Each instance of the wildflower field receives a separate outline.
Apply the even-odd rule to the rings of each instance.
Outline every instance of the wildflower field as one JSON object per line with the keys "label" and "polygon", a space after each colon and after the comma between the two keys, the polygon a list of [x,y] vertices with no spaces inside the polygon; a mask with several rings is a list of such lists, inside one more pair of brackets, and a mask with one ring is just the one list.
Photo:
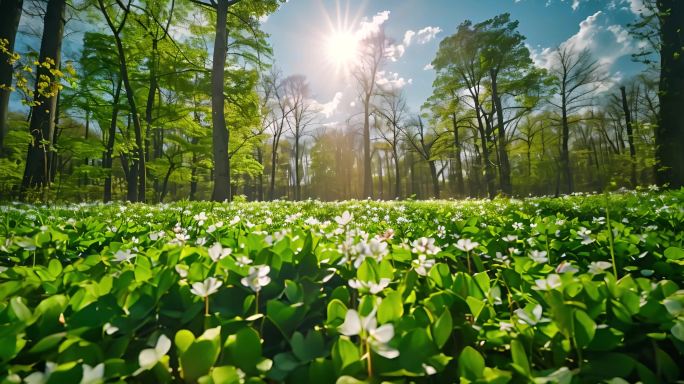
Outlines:
{"label": "wildflower field", "polygon": [[406,202],[353,201],[340,203],[301,202],[235,203],[182,202],[166,205],[129,204],[37,206],[10,203],[0,207],[0,383],[261,383],[265,382],[314,383],[408,382],[427,383],[576,383],[673,382],[684,380],[684,191],[651,191],[519,200]]}

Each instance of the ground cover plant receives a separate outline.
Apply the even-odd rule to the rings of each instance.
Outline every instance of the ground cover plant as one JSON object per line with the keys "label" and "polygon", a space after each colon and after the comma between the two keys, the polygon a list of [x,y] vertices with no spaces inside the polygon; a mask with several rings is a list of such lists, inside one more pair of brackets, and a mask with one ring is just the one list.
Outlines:
{"label": "ground cover plant", "polygon": [[0,206],[0,380],[4,383],[97,383],[101,382],[180,383],[253,383],[264,382],[323,383],[391,382],[484,383],[673,382],[684,379],[684,302],[683,191],[647,191],[518,200],[406,202],[351,201],[342,203],[299,202],[239,203],[182,202],[159,205],[125,204],[29,205],[17,203]]}

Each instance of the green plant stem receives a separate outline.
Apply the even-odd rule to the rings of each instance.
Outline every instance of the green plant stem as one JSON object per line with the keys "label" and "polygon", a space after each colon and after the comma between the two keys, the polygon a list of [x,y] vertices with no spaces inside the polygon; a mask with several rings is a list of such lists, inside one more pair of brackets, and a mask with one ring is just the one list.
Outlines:
{"label": "green plant stem", "polygon": [[205,296],[205,316],[209,316],[209,297],[207,296]]}
{"label": "green plant stem", "polygon": [[368,355],[367,362],[367,367],[368,375],[369,379],[372,378],[373,374],[372,366],[371,351],[370,345],[368,341],[367,340],[365,341],[366,351]]}
{"label": "green plant stem", "polygon": [[606,220],[608,228],[608,232],[609,248],[613,268],[613,272],[617,280],[618,278],[617,267],[614,252],[614,243],[613,234],[610,216],[609,203],[608,195],[605,193],[606,207]]}
{"label": "green plant stem", "polygon": [[471,261],[470,255],[470,251],[468,251],[467,254],[467,265],[469,274],[473,275],[472,274]]}

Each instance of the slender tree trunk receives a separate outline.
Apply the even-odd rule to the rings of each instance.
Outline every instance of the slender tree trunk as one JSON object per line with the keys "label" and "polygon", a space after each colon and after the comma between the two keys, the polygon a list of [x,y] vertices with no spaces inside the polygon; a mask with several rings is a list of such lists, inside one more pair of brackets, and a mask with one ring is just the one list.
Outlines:
{"label": "slender tree trunk", "polygon": [[633,130],[631,115],[628,104],[626,94],[626,90],[623,85],[620,89],[621,91],[622,103],[625,121],[627,132],[630,155],[631,170],[630,179],[633,188],[637,188],[636,155],[636,151],[634,143]]}
{"label": "slender tree trunk", "polygon": [[499,162],[500,167],[499,171],[499,175],[501,191],[508,196],[512,196],[512,188],[510,164],[506,147],[506,139],[505,128],[502,104],[498,90],[496,73],[492,70],[492,98],[496,109],[498,146]]}
{"label": "slender tree trunk", "polygon": [[562,128],[561,137],[561,145],[560,158],[561,168],[565,181],[565,191],[568,195],[573,192],[573,185],[572,174],[569,156],[569,124],[566,104],[565,95],[563,92],[562,99],[562,103],[561,130]]}
{"label": "slender tree trunk", "polygon": [[370,132],[370,123],[369,119],[370,109],[370,102],[371,94],[366,94],[364,102],[364,116],[363,139],[363,151],[364,149],[363,158],[363,198],[373,197],[373,187],[371,163]]}
{"label": "slender tree trunk", "polygon": [[295,153],[295,168],[294,172],[295,178],[295,186],[294,197],[296,201],[301,201],[301,186],[300,163],[300,149],[299,136],[295,134],[295,145],[294,149]]}
{"label": "slender tree trunk", "polygon": [[485,176],[488,196],[491,200],[496,196],[496,190],[494,180],[495,177],[490,158],[489,142],[487,130],[482,120],[482,111],[481,113],[479,102],[475,101],[476,114],[482,149],[482,165],[485,171]]}
{"label": "slender tree trunk", "polygon": [[437,199],[441,198],[440,197],[439,179],[436,167],[436,161],[432,160],[428,160],[429,169],[432,182],[433,196]]}
{"label": "slender tree trunk", "polygon": [[393,152],[393,156],[395,171],[395,198],[400,199],[401,199],[402,195],[401,181],[400,162],[399,155],[396,150]]}
{"label": "slender tree trunk", "polygon": [[111,174],[113,162],[113,154],[119,109],[119,102],[122,85],[121,79],[119,79],[112,102],[113,102],[111,119],[108,133],[106,146],[103,161],[103,166],[105,173],[103,200],[105,203],[112,200],[112,174]]}
{"label": "slender tree trunk", "polygon": [[462,197],[465,195],[465,187],[463,173],[463,167],[461,157],[461,145],[457,120],[455,112],[452,115],[452,121],[454,136],[455,162],[456,186],[457,196]]}
{"label": "slender tree trunk", "polygon": [[[45,97],[38,92],[38,84],[36,84],[35,100],[38,104],[33,107],[29,126],[29,130],[32,137],[32,141],[28,148],[25,171],[22,182],[22,190],[32,187],[41,187],[48,186],[50,181],[51,163],[52,157],[50,153],[53,140],[58,97],[57,93],[49,97]],[[61,50],[64,28],[66,5],[66,0],[49,0],[44,20],[44,26],[39,58],[39,62],[43,63],[50,59],[54,61],[54,66],[50,69],[59,68],[61,56]],[[46,77],[51,83],[56,79],[49,69],[39,65],[36,73],[37,78]]]}
{"label": "slender tree trunk", "polygon": [[658,116],[658,122],[655,133],[656,149],[656,179],[658,184],[663,185],[669,183],[671,188],[679,188],[684,186],[684,151],[682,147],[684,140],[684,114],[682,110],[684,103],[684,54],[681,50],[684,45],[684,1],[678,0],[657,0],[656,4],[660,15],[660,36],[661,40],[660,51],[660,90],[658,94],[660,103],[660,112]]}
{"label": "slender tree trunk", "polygon": [[[2,12],[0,12],[0,40],[7,40],[6,50],[14,51],[15,40],[20,20],[22,14],[23,0],[2,0]],[[0,157],[4,156],[4,144],[5,138],[9,130],[8,121],[9,102],[11,92],[7,88],[12,86],[13,70],[12,66],[4,57],[0,62]]]}
{"label": "slender tree trunk", "polygon": [[275,198],[275,184],[277,164],[278,154],[278,149],[280,137],[280,134],[276,134],[273,138],[271,158],[270,186],[269,187],[269,200],[273,201]]}
{"label": "slender tree trunk", "polygon": [[[121,27],[117,29],[108,13],[102,0],[98,0],[99,7],[109,26],[115,40],[117,51],[119,57],[120,73],[130,110],[130,117],[132,120],[134,129],[136,146],[137,158],[132,161],[129,168],[128,187],[128,199],[131,201],[145,201],[146,189],[146,166],[142,127],[139,116],[133,88],[130,81],[124,47],[120,35],[121,30],[130,12],[130,8],[122,8],[124,18]],[[132,189],[135,189],[137,184],[137,190],[134,194]]]}
{"label": "slender tree trunk", "polygon": [[212,197],[212,201],[230,201],[231,197],[230,168],[230,159],[228,154],[229,134],[225,119],[225,98],[224,94],[225,70],[227,47],[227,14],[229,6],[229,0],[217,0],[216,8],[217,12],[216,33],[213,52],[212,81],[211,79],[212,99],[211,105],[212,113],[212,127],[214,170],[214,183]]}
{"label": "slender tree trunk", "polygon": [[379,185],[379,191],[378,198],[382,200],[384,197],[383,175],[382,164],[382,158],[379,150],[377,158],[378,159]]}

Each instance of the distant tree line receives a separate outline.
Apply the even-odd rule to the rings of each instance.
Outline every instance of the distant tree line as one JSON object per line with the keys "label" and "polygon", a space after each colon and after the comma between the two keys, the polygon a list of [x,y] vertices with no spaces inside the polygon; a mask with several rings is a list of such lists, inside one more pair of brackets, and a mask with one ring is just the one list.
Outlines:
{"label": "distant tree line", "polygon": [[[392,41],[381,28],[361,41],[358,62],[352,73],[357,86],[359,113],[338,124],[323,124],[320,108],[304,75],[284,75],[276,68],[265,32],[260,30],[258,18],[275,11],[281,1],[199,0],[59,0],[37,1],[2,0],[0,18],[0,195],[2,199],[53,200],[122,200],[156,202],[183,199],[231,200],[238,196],[251,200],[380,198],[449,198],[542,195],[604,190],[610,183],[629,188],[656,183],[676,188],[684,186],[684,74],[684,3],[676,0],[645,1],[644,13],[629,26],[632,35],[646,42],[634,58],[644,63],[643,73],[614,85],[592,54],[567,43],[553,49],[545,68],[535,64],[515,21],[506,13],[478,23],[464,21],[441,43],[432,64],[437,74],[432,95],[417,112],[408,109],[403,89],[380,80]],[[87,28],[74,53],[63,48],[71,25],[97,24],[98,28]],[[39,52],[16,52],[16,40],[24,34],[41,42]],[[19,29],[21,17],[43,18],[40,37]],[[9,108],[12,91],[21,98],[24,108]]]}

